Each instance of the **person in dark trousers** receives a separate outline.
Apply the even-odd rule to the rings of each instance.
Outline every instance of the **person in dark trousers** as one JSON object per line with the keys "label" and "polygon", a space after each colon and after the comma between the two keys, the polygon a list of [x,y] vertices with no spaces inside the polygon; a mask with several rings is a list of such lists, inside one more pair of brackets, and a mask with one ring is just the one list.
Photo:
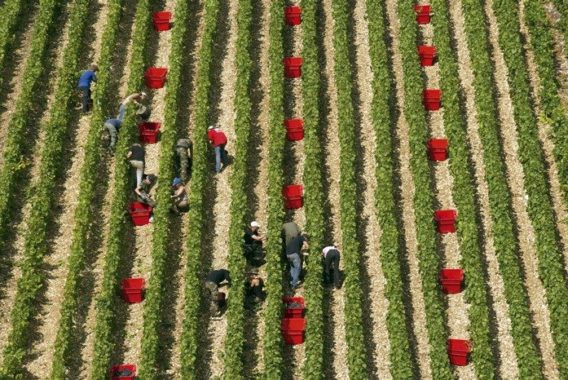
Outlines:
{"label": "person in dark trousers", "polygon": [[96,81],[96,73],[98,70],[97,64],[92,64],[89,69],[84,71],[81,75],[78,82],[78,87],[82,94],[82,108],[83,112],[89,112],[91,108],[92,101],[91,96],[91,84]]}
{"label": "person in dark trousers", "polygon": [[247,228],[244,234],[243,241],[244,239],[244,252],[248,262],[253,266],[257,267],[261,266],[264,262],[264,258],[263,243],[264,238],[260,235],[259,231],[260,225],[257,221],[250,222],[250,228]]}
{"label": "person in dark trousers", "polygon": [[293,289],[297,288],[300,283],[300,277],[302,269],[302,257],[303,251],[308,250],[308,240],[306,235],[302,234],[291,239],[289,243],[287,244],[285,249],[286,257],[290,266],[290,274],[291,280],[290,284]]}
{"label": "person in dark trousers", "polygon": [[216,161],[215,170],[218,174],[227,164],[227,153],[225,149],[227,142],[227,138],[224,132],[218,127],[210,126],[208,129],[208,139],[210,143],[213,147],[215,151],[215,157]]}
{"label": "person in dark trousers", "polygon": [[154,208],[156,204],[150,195],[150,191],[156,182],[156,176],[151,174],[147,175],[144,175],[141,185],[134,190],[135,193],[139,202],[146,204]]}
{"label": "person in dark trousers", "polygon": [[190,139],[186,138],[182,138],[177,141],[175,148],[179,166],[180,174],[181,179],[186,182],[189,178],[189,174],[191,169],[192,149],[192,143]]}
{"label": "person in dark trousers", "polygon": [[127,158],[134,169],[136,169],[136,188],[141,186],[144,170],[145,160],[145,151],[141,144],[135,142],[131,147],[127,155]]}
{"label": "person in dark trousers", "polygon": [[266,295],[264,291],[264,282],[260,276],[255,272],[247,273],[248,277],[245,286],[245,295],[246,297],[245,302],[249,308],[253,308],[260,303],[264,301]]}
{"label": "person in dark trousers", "polygon": [[219,292],[219,287],[225,284],[230,285],[231,280],[229,271],[225,269],[212,270],[207,276],[205,283],[205,288],[208,290],[210,298],[210,312],[213,317],[220,317],[222,313],[223,308],[225,304],[225,300],[224,293]]}
{"label": "person in dark trousers", "polygon": [[322,254],[324,263],[324,284],[331,284],[333,279],[333,283],[336,289],[339,289],[341,285],[341,276],[339,267],[340,257],[340,252],[335,246],[331,245],[326,247],[322,250]]}

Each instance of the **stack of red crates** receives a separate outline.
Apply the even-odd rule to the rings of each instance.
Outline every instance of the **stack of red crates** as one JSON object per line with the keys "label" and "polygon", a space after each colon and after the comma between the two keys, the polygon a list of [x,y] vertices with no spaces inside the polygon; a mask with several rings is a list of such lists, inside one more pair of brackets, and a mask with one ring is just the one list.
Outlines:
{"label": "stack of red crates", "polygon": [[296,345],[304,342],[304,335],[306,322],[303,316],[305,310],[304,299],[301,297],[290,297],[286,296],[282,298],[285,305],[285,312],[281,324],[281,330],[285,343],[291,345]]}

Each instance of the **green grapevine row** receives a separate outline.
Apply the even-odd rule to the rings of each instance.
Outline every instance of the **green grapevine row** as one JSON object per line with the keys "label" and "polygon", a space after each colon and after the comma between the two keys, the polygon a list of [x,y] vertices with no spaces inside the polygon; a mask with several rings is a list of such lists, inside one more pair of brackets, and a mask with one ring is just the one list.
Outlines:
{"label": "green grapevine row", "polygon": [[[554,0],[552,1],[555,6],[557,10],[561,15],[558,25],[563,35],[564,41],[568,41],[568,0]],[[564,53],[567,59],[568,57],[568,51],[565,47]]]}
{"label": "green grapevine row", "polygon": [[23,366],[27,344],[31,333],[30,325],[38,310],[36,300],[44,285],[44,280],[40,269],[43,262],[43,258],[49,247],[47,241],[48,227],[53,217],[55,199],[54,190],[62,174],[63,162],[60,157],[63,153],[64,144],[62,144],[70,123],[70,106],[74,97],[77,68],[80,56],[84,50],[83,37],[87,25],[89,0],[78,0],[73,7],[69,27],[69,43],[65,48],[62,65],[58,70],[55,101],[48,123],[42,126],[46,133],[36,189],[31,200],[33,206],[29,217],[24,246],[25,250],[23,260],[20,265],[23,275],[18,281],[18,287],[14,306],[12,310],[12,327],[4,353],[4,376],[14,376],[20,373]]}
{"label": "green grapevine row", "polygon": [[157,189],[157,205],[154,211],[154,230],[152,242],[152,273],[146,294],[144,306],[144,324],[143,328],[140,378],[153,379],[158,377],[159,353],[161,349],[159,329],[163,321],[162,316],[165,288],[164,284],[167,273],[166,269],[168,258],[170,239],[174,238],[170,232],[171,220],[169,209],[171,205],[169,179],[174,177],[174,148],[176,140],[179,111],[183,106],[181,101],[182,78],[186,55],[186,40],[188,28],[189,10],[189,0],[176,0],[175,15],[176,27],[172,30],[171,49],[169,57],[168,80],[165,99],[164,130],[161,134],[161,149],[159,165],[159,174],[162,179],[161,184]]}
{"label": "green grapevine row", "polygon": [[282,282],[281,243],[280,236],[281,228],[284,218],[283,203],[281,192],[284,177],[283,166],[285,139],[281,129],[284,118],[284,69],[282,61],[284,54],[283,29],[282,14],[284,6],[284,0],[275,0],[271,2],[269,36],[269,68],[270,78],[269,107],[270,111],[269,116],[268,177],[268,223],[266,255],[267,264],[267,279],[266,284],[267,296],[264,317],[266,322],[263,340],[263,351],[265,374],[265,378],[274,379],[282,377],[283,373],[282,339],[280,329],[280,323],[282,315],[282,305],[281,296],[283,291]]}
{"label": "green grapevine row", "polygon": [[387,328],[389,332],[391,372],[393,378],[410,378],[416,374],[409,343],[411,334],[407,326],[404,301],[405,301],[401,263],[403,250],[399,242],[403,237],[398,227],[401,223],[401,219],[397,216],[394,180],[395,172],[393,159],[394,145],[392,134],[393,117],[390,110],[394,88],[392,79],[393,75],[390,69],[391,63],[386,45],[387,31],[384,4],[377,0],[367,0],[367,15],[369,31],[369,51],[374,77],[372,85],[373,91],[373,98],[371,115],[376,135],[376,146],[375,151],[377,166],[375,174],[377,180],[376,205],[379,216],[378,220],[382,231],[380,242],[381,261],[383,272],[387,281],[385,288],[386,295],[389,302],[389,308],[387,314]]}
{"label": "green grapevine row", "polygon": [[350,18],[347,0],[334,0],[333,4],[335,61],[335,73],[338,101],[338,112],[339,136],[341,151],[340,174],[340,207],[341,213],[342,247],[345,266],[345,325],[348,350],[347,359],[350,378],[359,379],[367,378],[366,352],[362,319],[362,292],[360,280],[360,268],[361,256],[357,236],[357,182],[355,170],[357,153],[355,148],[356,132],[352,99],[353,78],[349,57],[349,44],[348,27]]}
{"label": "green grapevine row", "polygon": [[322,268],[319,249],[324,245],[324,239],[325,229],[323,176],[321,164],[322,148],[320,137],[320,113],[321,101],[320,97],[322,89],[321,82],[320,57],[317,36],[318,27],[316,22],[317,2],[305,2],[302,9],[303,53],[304,63],[302,67],[303,116],[305,132],[305,161],[303,179],[305,194],[305,206],[306,223],[305,230],[309,233],[311,250],[306,264],[307,268],[305,283],[306,321],[305,360],[303,368],[304,379],[323,379],[324,373],[324,341]]}
{"label": "green grapevine row", "polygon": [[236,154],[230,182],[230,186],[232,190],[230,211],[231,219],[229,234],[229,269],[231,273],[232,281],[231,295],[227,315],[227,329],[224,353],[224,379],[239,379],[245,377],[243,352],[245,339],[245,312],[244,308],[245,284],[245,270],[246,266],[243,249],[243,228],[247,211],[247,187],[248,165],[250,152],[251,120],[252,103],[250,96],[251,70],[252,66],[251,49],[252,6],[252,0],[239,0],[237,19],[238,29],[236,52],[236,61],[237,71],[234,106],[235,110]]}
{"label": "green grapevine row", "polygon": [[21,190],[17,188],[25,172],[29,169],[31,162],[26,156],[26,148],[29,137],[26,132],[32,120],[33,112],[42,96],[38,96],[38,91],[41,82],[47,74],[46,67],[49,59],[48,48],[55,34],[56,21],[66,2],[65,0],[42,0],[40,4],[39,14],[35,23],[31,45],[31,51],[25,67],[23,76],[25,80],[22,86],[21,93],[15,105],[15,110],[7,126],[8,134],[4,149],[4,164],[0,171],[0,191],[3,195],[0,199],[0,244],[4,245],[13,230],[10,224],[14,215],[14,205],[17,195],[21,195]]}
{"label": "green grapevine row", "polygon": [[527,294],[525,288],[520,259],[518,255],[519,247],[516,239],[511,196],[507,183],[507,174],[505,164],[502,158],[504,154],[499,133],[499,117],[495,101],[497,97],[494,88],[494,71],[490,54],[490,48],[487,31],[484,26],[486,22],[482,3],[478,0],[463,0],[463,7],[467,42],[472,63],[472,70],[474,75],[475,103],[480,136],[483,148],[483,160],[486,173],[485,178],[487,182],[491,216],[493,227],[494,244],[504,285],[505,295],[509,308],[513,341],[521,378],[539,375],[542,363],[535,343]]}
{"label": "green grapevine row", "polygon": [[474,174],[471,169],[469,158],[469,148],[466,122],[464,118],[465,112],[460,106],[460,85],[457,60],[452,48],[447,0],[432,0],[432,6],[436,11],[436,15],[433,19],[434,33],[434,44],[437,50],[440,74],[440,86],[444,96],[444,110],[443,114],[445,131],[451,143],[450,171],[453,178],[453,198],[459,212],[459,218],[457,231],[462,258],[461,263],[466,274],[466,300],[470,306],[469,311],[470,331],[475,347],[472,358],[478,378],[492,378],[496,372],[496,365],[491,347],[490,319],[489,298],[484,267],[482,246],[479,238],[476,214],[475,185]]}
{"label": "green grapevine row", "polygon": [[94,174],[100,163],[100,130],[105,110],[111,108],[110,101],[112,74],[112,62],[118,37],[119,23],[121,16],[122,0],[114,0],[108,3],[109,11],[106,24],[102,39],[103,43],[99,63],[98,79],[94,97],[95,106],[93,110],[93,116],[85,148],[85,158],[81,173],[78,203],[74,217],[75,222],[68,265],[68,272],[63,294],[63,299],[61,307],[61,317],[57,333],[51,378],[59,379],[64,377],[72,355],[72,344],[74,337],[75,320],[78,312],[80,292],[81,275],[85,267],[88,235],[90,230],[93,211],[90,206],[95,193],[96,185]]}
{"label": "green grapevine row", "polygon": [[568,294],[562,253],[560,246],[558,231],[555,224],[556,218],[552,203],[546,171],[544,153],[539,139],[537,119],[533,107],[534,102],[531,95],[527,66],[520,34],[518,3],[514,1],[503,0],[494,2],[493,6],[499,26],[499,41],[509,73],[508,78],[515,120],[517,125],[519,150],[519,157],[524,169],[525,187],[528,198],[527,211],[532,221],[535,232],[540,277],[546,290],[546,295],[550,312],[550,321],[561,378],[568,376],[568,352],[565,348],[568,343]]}
{"label": "green grapevine row", "polygon": [[213,39],[216,31],[216,20],[219,9],[219,0],[205,0],[204,5],[204,28],[201,47],[198,56],[195,99],[194,110],[195,109],[193,143],[194,150],[193,155],[191,190],[189,196],[189,202],[191,206],[189,212],[189,229],[187,239],[187,267],[185,275],[185,301],[183,327],[181,342],[182,371],[181,376],[185,379],[198,379],[197,368],[198,351],[202,332],[199,320],[202,301],[201,290],[202,286],[201,275],[203,271],[201,265],[201,245],[205,231],[203,227],[205,223],[204,199],[207,188],[207,180],[209,168],[207,160],[207,118],[209,106],[209,94],[211,86],[211,79],[209,73],[212,62]]}
{"label": "green grapevine row", "polygon": [[[27,6],[25,0],[8,0],[0,6],[0,68],[4,68],[11,48],[17,35],[16,31],[22,22],[21,17],[25,8],[27,7],[29,12],[29,6]],[[2,84],[5,79],[0,74],[0,84]]]}
{"label": "green grapevine row", "polygon": [[[101,290],[96,300],[96,317],[93,364],[91,374],[92,379],[102,379],[107,378],[111,355],[116,345],[115,339],[116,331],[116,315],[118,298],[117,291],[120,282],[119,273],[119,267],[125,248],[124,240],[125,234],[129,229],[125,211],[131,194],[131,189],[129,181],[130,166],[124,158],[130,145],[136,140],[137,132],[135,117],[131,109],[125,117],[116,148],[115,169],[115,182],[111,204],[111,213],[109,223],[109,233],[104,264],[102,286]],[[143,74],[147,64],[147,50],[149,45],[151,5],[149,0],[140,0],[137,5],[134,23],[131,57],[128,84],[128,93],[139,91],[143,83]]]}

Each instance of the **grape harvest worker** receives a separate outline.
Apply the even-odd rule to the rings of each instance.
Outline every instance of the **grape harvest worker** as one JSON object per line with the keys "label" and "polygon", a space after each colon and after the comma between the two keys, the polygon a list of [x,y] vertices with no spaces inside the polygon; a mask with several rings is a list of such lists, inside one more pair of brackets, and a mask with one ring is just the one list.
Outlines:
{"label": "grape harvest worker", "polygon": [[119,131],[122,124],[122,120],[119,118],[110,118],[105,121],[104,126],[108,132],[110,140],[109,149],[111,153],[112,154],[116,145],[117,137]]}
{"label": "grape harvest worker", "polygon": [[136,169],[136,188],[141,186],[144,170],[145,160],[145,152],[143,147],[138,143],[134,143],[131,147],[127,155],[127,158],[134,169]]}
{"label": "grape harvest worker", "polygon": [[302,234],[292,238],[286,245],[285,251],[288,262],[290,265],[290,274],[291,280],[290,284],[293,289],[297,288],[300,282],[300,277],[302,269],[302,259],[301,255],[309,248],[307,235]]}
{"label": "grape harvest worker", "polygon": [[207,276],[205,283],[205,288],[208,290],[210,298],[210,312],[213,317],[219,317],[222,313],[222,311],[225,301],[224,293],[219,292],[219,286],[226,285],[224,284],[230,285],[231,280],[229,271],[225,269],[212,270]]}
{"label": "grape harvest worker", "polygon": [[156,176],[151,174],[147,175],[144,175],[142,181],[141,186],[135,188],[134,192],[137,196],[137,200],[142,203],[146,204],[152,207],[155,207],[155,201],[151,198],[150,193],[151,188],[153,187],[156,182]]}
{"label": "grape harvest worker", "polygon": [[182,138],[177,141],[175,148],[176,154],[178,159],[180,171],[180,176],[183,181],[188,181],[188,174],[191,169],[191,157],[192,143],[190,139],[186,138]]}
{"label": "grape harvest worker", "polygon": [[336,289],[339,289],[341,285],[341,281],[339,265],[340,259],[340,253],[338,249],[333,245],[323,248],[322,253],[324,264],[324,283],[328,284],[332,283],[332,277],[333,279],[333,283]]}
{"label": "grape harvest worker", "polygon": [[147,94],[144,92],[140,92],[138,93],[134,93],[128,96],[120,103],[119,110],[119,114],[118,118],[123,120],[125,115],[127,106],[131,103],[134,103],[137,107],[136,114],[142,121],[147,121],[150,115],[150,109],[146,106],[141,103],[147,98]]}
{"label": "grape harvest worker", "polygon": [[264,253],[263,252],[262,243],[264,239],[260,234],[259,230],[261,225],[256,221],[250,222],[250,228],[246,229],[243,237],[244,243],[244,248],[245,256],[250,263],[254,266],[258,266],[262,265]]}
{"label": "grape harvest worker", "polygon": [[247,281],[245,285],[245,291],[247,304],[254,307],[254,305],[262,302],[265,298],[264,286],[264,282],[260,276],[255,272],[249,272],[248,275]]}
{"label": "grape harvest worker", "polygon": [[209,143],[213,146],[215,153],[215,161],[216,159],[215,170],[218,174],[227,163],[227,153],[225,149],[227,142],[227,138],[224,132],[218,127],[213,126],[209,126],[208,131],[208,137]]}
{"label": "grape harvest worker", "polygon": [[186,210],[189,204],[187,191],[181,178],[175,177],[172,183],[172,188],[174,192],[171,197],[173,200],[173,206],[171,207],[171,211],[178,215],[180,214],[180,209]]}
{"label": "grape harvest worker", "polygon": [[78,82],[78,87],[82,94],[82,112],[89,112],[92,103],[91,96],[91,86],[92,82],[96,82],[96,73],[98,70],[98,66],[95,64],[91,64],[88,70],[85,70],[81,75]]}

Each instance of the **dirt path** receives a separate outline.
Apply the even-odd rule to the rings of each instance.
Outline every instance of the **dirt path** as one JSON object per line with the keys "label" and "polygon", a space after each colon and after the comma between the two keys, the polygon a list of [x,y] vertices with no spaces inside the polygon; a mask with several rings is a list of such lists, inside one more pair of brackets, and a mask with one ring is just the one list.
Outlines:
{"label": "dirt path", "polygon": [[[30,19],[25,31],[21,34],[20,38],[14,45],[12,49],[12,58],[14,68],[11,79],[4,87],[7,94],[3,96],[4,100],[0,106],[0,125],[5,126],[7,125],[15,108],[16,101],[20,96],[24,79],[24,69],[31,51],[31,44],[36,18],[37,20],[38,7],[33,7],[31,10],[34,14],[28,18]],[[7,137],[8,128],[0,128],[0,152],[3,153],[5,141]],[[0,165],[3,165],[4,159],[4,155],[0,153]]]}
{"label": "dirt path", "polygon": [[458,58],[460,80],[465,95],[466,103],[467,130],[475,173],[478,197],[480,205],[484,234],[484,251],[491,295],[493,302],[492,307],[496,317],[495,321],[499,338],[497,342],[499,349],[499,375],[504,379],[518,379],[518,368],[511,331],[511,321],[509,315],[509,310],[504,291],[504,284],[499,269],[499,265],[494,245],[493,226],[490,211],[487,182],[485,180],[485,170],[483,158],[483,148],[480,140],[473,83],[474,79],[465,32],[464,17],[460,2],[450,2],[449,10],[454,29],[454,36]]}
{"label": "dirt path", "polygon": [[[129,305],[129,314],[124,329],[123,357],[125,363],[139,363],[141,356],[141,344],[144,320],[144,302],[135,304]],[[151,223],[144,226],[135,228],[135,245],[133,255],[134,261],[130,277],[143,277],[148,284],[152,270],[152,256],[154,225]],[[159,139],[156,144],[144,144],[145,154],[145,174],[155,174],[158,178],[158,186],[169,186],[172,178],[161,178],[159,171],[159,160],[161,143]],[[156,55],[152,65],[156,67],[169,67],[169,55],[171,47],[171,31],[157,33],[151,30],[152,38],[158,38]],[[150,109],[152,110],[151,121],[163,122],[164,118],[165,97],[167,85],[163,89],[152,90]],[[175,19],[175,0],[167,0],[164,5],[164,9],[170,10]],[[162,123],[161,132],[167,126]]]}
{"label": "dirt path", "polygon": [[[0,293],[1,297],[0,302],[0,325],[4,328],[0,330],[0,353],[4,350],[11,328],[12,322],[10,314],[16,297],[18,282],[21,277],[21,271],[18,264],[23,259],[25,252],[25,239],[27,235],[28,221],[32,207],[29,196],[31,183],[27,182],[26,188],[21,189],[21,196],[26,198],[22,203],[22,209],[14,228],[16,232],[13,246],[7,249],[13,253],[11,272],[8,279],[3,281],[4,287]],[[29,152],[37,152],[31,156],[29,174],[30,181],[36,178],[39,170],[41,153],[45,132],[40,129],[40,125],[46,120],[50,113],[50,107],[54,101],[54,92],[57,79],[54,74],[61,63],[67,40],[68,19],[60,19],[63,32],[60,36],[61,44],[51,43],[49,53],[51,58],[48,67],[49,72],[45,75],[53,75],[53,80],[46,86],[40,89],[46,94],[41,96],[46,98],[46,106],[34,116],[32,122],[35,130],[40,132],[33,132],[29,142],[32,146]],[[14,97],[11,110],[2,116],[7,118],[1,121],[5,127],[1,129],[7,130],[18,99]],[[29,45],[33,33],[27,31],[25,35],[26,39],[22,45]],[[18,68],[22,71],[18,78],[22,81],[25,70],[25,61],[24,65]],[[68,3],[66,9],[69,13],[70,4]],[[21,85],[15,92],[21,91]],[[30,49],[26,48],[28,56]]]}
{"label": "dirt path", "polygon": [[[325,74],[327,85],[327,91],[328,113],[322,115],[327,125],[327,129],[323,138],[323,152],[325,159],[325,176],[327,177],[328,201],[330,206],[329,225],[329,230],[327,234],[331,239],[327,244],[335,244],[341,252],[342,246],[342,238],[340,222],[340,197],[339,193],[340,183],[340,155],[338,151],[340,146],[337,104],[338,101],[334,67],[335,57],[335,52],[333,36],[334,28],[332,0],[324,0],[322,4],[324,12],[324,20],[319,20],[326,26],[323,38],[323,46],[325,54]],[[329,326],[328,330],[331,335],[324,348],[325,352],[331,355],[328,362],[332,364],[333,378],[344,379],[349,378],[347,364],[347,347],[345,331],[344,308],[344,295],[345,289],[335,290],[324,289],[324,300],[328,297],[329,309],[329,316],[324,316],[324,324]],[[340,267],[343,271],[343,261],[340,261]]]}
{"label": "dirt path", "polygon": [[[112,195],[114,191],[115,167],[112,163],[111,159],[103,164],[108,176],[106,191],[97,195],[96,204],[102,204],[101,219],[103,226],[99,227],[102,232],[100,237],[101,243],[97,245],[97,250],[92,253],[95,258],[86,268],[86,273],[88,273],[88,277],[85,281],[92,290],[91,295],[84,307],[87,308],[84,324],[85,338],[81,352],[81,367],[79,371],[81,377],[86,378],[91,372],[91,363],[94,356],[94,345],[96,317],[96,295],[100,293],[102,285],[104,265],[109,232],[109,223],[111,212]],[[127,89],[127,82],[132,52],[132,40],[129,39],[125,49],[126,55],[120,67],[119,94],[121,99],[126,95]],[[121,21],[121,32],[125,35],[130,36],[132,32],[132,24],[136,8],[137,0],[131,0],[125,5]],[[83,121],[88,124],[89,120]]]}
{"label": "dirt path", "polygon": [[[57,330],[52,327],[59,325],[60,311],[58,305],[62,303],[63,289],[68,269],[65,264],[69,255],[74,224],[74,216],[78,198],[78,184],[80,173],[84,158],[84,145],[88,132],[90,115],[83,115],[80,119],[72,144],[71,151],[67,153],[71,160],[70,168],[63,186],[64,190],[59,207],[63,210],[55,223],[59,227],[55,237],[52,252],[46,259],[46,267],[55,269],[48,276],[45,295],[46,301],[43,307],[41,322],[38,334],[43,338],[32,347],[32,360],[27,366],[28,372],[39,375],[51,373],[51,362]],[[91,61],[96,62],[100,55],[101,40],[108,10],[106,3],[101,2],[98,8],[97,20],[92,29],[94,35],[92,50],[89,54]]]}
{"label": "dirt path", "polygon": [[354,14],[354,44],[356,48],[356,78],[360,101],[359,109],[360,119],[360,126],[359,139],[362,150],[360,156],[362,163],[359,178],[363,192],[362,197],[362,210],[360,223],[364,228],[364,238],[365,244],[361,248],[363,255],[364,269],[372,294],[369,298],[368,312],[370,325],[366,326],[367,332],[371,334],[373,345],[371,352],[373,364],[369,363],[369,368],[375,371],[372,377],[382,379],[391,378],[390,371],[390,345],[386,318],[388,310],[388,300],[385,294],[386,281],[382,268],[379,250],[382,231],[379,226],[375,195],[377,190],[377,182],[373,174],[377,165],[375,153],[376,138],[371,116],[373,93],[372,85],[373,79],[369,49],[369,35],[365,1],[359,0],[355,3]]}
{"label": "dirt path", "polygon": [[[262,24],[259,37],[253,43],[259,45],[259,59],[258,69],[259,97],[261,97],[259,112],[256,122],[252,127],[256,132],[252,136],[256,149],[251,156],[256,156],[255,162],[262,163],[257,166],[259,171],[257,180],[254,190],[254,219],[260,223],[262,227],[261,232],[266,234],[268,221],[268,164],[269,158],[268,154],[269,130],[269,97],[270,83],[269,60],[269,30],[271,18],[270,13],[271,1],[263,0],[261,18],[258,22]],[[262,343],[265,327],[265,319],[264,314],[266,307],[266,301],[254,314],[254,327],[255,331],[248,343],[245,353],[245,364],[250,360],[250,365],[245,365],[245,369],[250,366],[252,374],[260,374],[264,371],[263,348]],[[259,267],[259,276],[266,281],[267,276],[266,265]]]}
{"label": "dirt path", "polygon": [[[211,105],[217,108],[219,114],[215,125],[221,127],[228,139],[227,149],[229,156],[235,157],[236,138],[234,126],[235,114],[234,106],[236,77],[236,42],[238,34],[237,16],[238,8],[238,1],[232,1],[227,4],[229,8],[226,22],[229,23],[227,35],[228,40],[227,47],[223,60],[220,81],[221,85],[219,103]],[[214,226],[211,256],[212,258],[211,269],[228,269],[229,240],[228,240],[231,221],[229,210],[230,210],[231,197],[230,178],[232,174],[232,168],[229,164],[221,173],[215,175],[215,190],[216,197],[214,202],[213,211]],[[223,360],[221,356],[223,352],[225,337],[227,329],[227,319],[224,317],[218,320],[210,320],[208,332],[210,339],[211,360],[209,368],[208,378],[218,378],[223,372]],[[230,298],[230,292],[225,288],[226,295]],[[220,41],[216,43],[225,43]]]}
{"label": "dirt path", "polygon": [[[465,293],[461,292],[447,297],[447,322],[450,337],[455,338],[470,340],[469,325],[469,305],[465,300]],[[449,160],[433,164],[436,192],[437,209],[456,209],[452,194],[453,180],[449,166]],[[444,267],[451,268],[460,268],[461,253],[457,234],[453,233],[440,235],[441,244],[444,254]],[[428,113],[431,138],[445,138],[444,119],[444,108],[437,111]],[[427,88],[440,88],[440,80],[439,65],[424,67],[427,79],[426,84]],[[454,368],[457,375],[460,379],[471,379],[475,377],[473,363],[467,366],[459,366]],[[421,27],[422,38],[424,45],[433,45],[434,31],[434,26],[430,23]]]}
{"label": "dirt path", "polygon": [[[398,142],[398,154],[401,188],[402,213],[408,264],[409,287],[412,305],[412,327],[416,341],[420,378],[431,379],[432,375],[430,366],[429,345],[422,285],[419,269],[416,229],[413,200],[415,190],[410,167],[409,127],[403,112],[400,112],[396,121],[396,138]],[[387,17],[390,30],[393,56],[393,64],[396,88],[398,109],[403,111],[405,102],[404,85],[404,78],[402,68],[402,59],[399,44],[400,24],[397,14],[397,2],[393,0],[386,0]]]}
{"label": "dirt path", "polygon": [[[174,277],[173,283],[178,284],[179,290],[175,304],[175,314],[176,318],[173,327],[173,335],[172,351],[169,369],[166,374],[180,378],[181,368],[181,339],[183,327],[183,315],[185,295],[184,277],[186,270],[187,261],[184,257],[180,261]],[[188,32],[192,35],[189,38],[193,44],[187,47],[192,49],[189,60],[191,67],[191,81],[193,82],[196,77],[197,69],[198,52],[200,51],[203,42],[202,37],[204,29],[204,19],[205,13],[201,7],[195,13],[192,21],[196,20],[198,24],[196,32]],[[195,84],[187,100],[186,107],[184,111],[187,116],[185,120],[187,123],[187,135],[191,138],[193,135],[193,125],[189,121],[189,116],[193,107],[193,103],[195,99]],[[189,221],[187,217],[182,217],[181,222],[181,235],[179,238],[183,243],[182,252],[187,252],[186,245],[186,238],[189,227]]]}
{"label": "dirt path", "polygon": [[517,154],[518,149],[516,125],[514,121],[513,110],[507,79],[507,71],[502,52],[498,43],[498,31],[497,22],[492,9],[492,1],[488,1],[485,6],[490,35],[490,42],[493,49],[493,55],[496,83],[498,94],[498,101],[499,115],[501,122],[501,135],[503,139],[505,157],[514,210],[517,222],[521,255],[525,270],[525,284],[528,291],[530,302],[530,307],[533,314],[533,323],[536,328],[539,347],[543,360],[545,378],[555,379],[559,376],[554,353],[554,346],[550,330],[550,317],[543,286],[538,277],[538,266],[535,243],[535,235],[533,227],[527,212],[527,195],[524,188],[524,179],[523,168]]}

